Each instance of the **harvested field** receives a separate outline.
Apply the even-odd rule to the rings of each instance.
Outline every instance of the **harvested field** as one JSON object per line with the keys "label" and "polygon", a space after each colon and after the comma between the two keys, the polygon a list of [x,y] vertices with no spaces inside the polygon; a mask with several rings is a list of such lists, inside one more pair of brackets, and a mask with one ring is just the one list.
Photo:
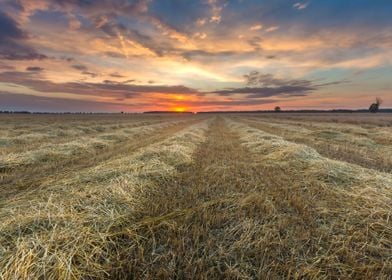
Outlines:
{"label": "harvested field", "polygon": [[[364,167],[386,172],[392,172],[392,118],[389,120],[390,124],[386,127],[386,119],[388,119],[389,115],[381,117],[380,123],[371,125],[366,123],[359,125],[350,124],[351,118],[344,122],[344,116],[340,123],[334,122],[334,118],[330,118],[310,115],[309,120],[299,121],[292,121],[293,116],[290,114],[288,119],[283,120],[280,113],[278,118],[272,120],[271,116],[263,117],[251,116],[241,117],[240,120],[253,127],[282,137],[286,140],[307,145],[315,149],[321,154],[327,157],[351,163],[360,165]],[[322,122],[318,121],[311,121],[312,119],[323,120]],[[374,118],[371,122],[375,123]],[[358,119],[364,118],[359,116]]]}
{"label": "harvested field", "polygon": [[280,114],[254,115],[225,114],[221,115],[181,115],[1,116],[0,152],[0,279],[392,279],[392,132],[389,115],[373,115],[369,121],[366,114],[354,120],[345,114],[336,115],[331,119],[320,115],[296,116]]}

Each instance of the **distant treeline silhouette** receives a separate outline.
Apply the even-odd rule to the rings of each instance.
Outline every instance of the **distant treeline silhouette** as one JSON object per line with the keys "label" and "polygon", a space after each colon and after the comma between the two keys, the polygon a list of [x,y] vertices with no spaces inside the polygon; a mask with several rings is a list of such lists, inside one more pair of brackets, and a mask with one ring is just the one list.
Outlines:
{"label": "distant treeline silhouette", "polygon": [[4,111],[0,111],[1,114],[32,114],[31,112],[27,111],[10,111],[6,110]]}
{"label": "distant treeline silhouette", "polygon": [[[123,112],[40,112],[20,111],[4,110],[0,110],[0,114],[57,114],[61,115],[72,114],[81,114],[85,115],[92,114],[142,114],[140,113]],[[186,111],[186,112],[166,111],[148,111],[144,112],[141,112],[144,114],[194,114],[194,112]]]}

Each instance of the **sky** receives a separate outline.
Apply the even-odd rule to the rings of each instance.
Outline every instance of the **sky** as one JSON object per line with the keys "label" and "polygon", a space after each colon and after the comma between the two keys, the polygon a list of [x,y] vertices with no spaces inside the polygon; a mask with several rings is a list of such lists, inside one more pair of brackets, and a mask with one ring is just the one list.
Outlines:
{"label": "sky", "polygon": [[382,107],[392,107],[392,0],[174,0],[0,0],[0,110],[20,110],[54,112],[137,112],[157,110],[192,111],[233,110],[269,110],[279,105],[282,109],[308,109],[367,108],[379,96],[383,101]]}

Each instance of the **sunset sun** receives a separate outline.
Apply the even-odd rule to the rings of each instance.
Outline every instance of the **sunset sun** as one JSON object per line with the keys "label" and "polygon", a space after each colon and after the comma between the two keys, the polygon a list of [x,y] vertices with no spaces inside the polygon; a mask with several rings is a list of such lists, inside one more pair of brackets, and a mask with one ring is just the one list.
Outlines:
{"label": "sunset sun", "polygon": [[185,112],[186,110],[186,108],[184,107],[175,107],[174,110],[176,112]]}

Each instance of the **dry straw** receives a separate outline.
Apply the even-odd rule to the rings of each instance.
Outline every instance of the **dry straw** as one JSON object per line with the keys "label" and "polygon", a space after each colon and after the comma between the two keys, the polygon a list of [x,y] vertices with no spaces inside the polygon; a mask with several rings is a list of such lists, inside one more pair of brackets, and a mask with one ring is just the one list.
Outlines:
{"label": "dry straw", "polygon": [[[308,146],[287,141],[282,138],[234,121],[228,121],[228,125],[239,134],[244,146],[248,148],[255,155],[255,159],[272,172],[276,172],[275,179],[278,183],[276,191],[284,202],[284,193],[288,193],[287,201],[299,211],[292,218],[306,221],[307,228],[302,239],[292,232],[293,252],[296,251],[295,261],[302,268],[296,272],[297,277],[320,278],[389,279],[392,273],[392,175],[361,167],[357,165],[325,158]],[[282,211],[275,220],[275,224],[280,220],[285,221]],[[287,224],[287,232],[291,230],[294,224]],[[276,246],[284,246],[279,240]],[[300,252],[304,249],[308,250],[306,254]]]}
{"label": "dry straw", "polygon": [[[120,265],[122,261],[123,244],[113,242],[113,237],[127,233],[129,247],[136,246],[141,237],[132,233],[136,218],[141,215],[138,211],[139,199],[147,195],[149,187],[157,176],[163,178],[171,175],[179,165],[188,163],[194,150],[204,139],[204,133],[208,125],[207,121],[191,126],[164,141],[151,145],[131,155],[125,155],[121,158],[103,163],[93,168],[82,171],[77,176],[54,182],[48,182],[40,188],[25,192],[4,204],[0,212],[0,279],[63,279],[98,278],[108,277],[107,271],[112,271],[117,268],[112,265]],[[139,128],[140,133],[153,127]]]}

